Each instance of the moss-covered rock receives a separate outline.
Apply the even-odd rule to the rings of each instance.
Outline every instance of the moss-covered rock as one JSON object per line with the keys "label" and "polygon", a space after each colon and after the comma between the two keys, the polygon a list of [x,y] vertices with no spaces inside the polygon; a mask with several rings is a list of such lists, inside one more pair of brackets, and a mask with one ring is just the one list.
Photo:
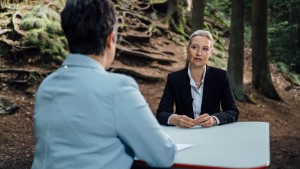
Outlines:
{"label": "moss-covered rock", "polygon": [[39,4],[33,7],[31,11],[27,13],[23,16],[22,21],[20,25],[20,28],[26,31],[26,35],[21,40],[21,44],[24,46],[35,46],[39,48],[41,57],[40,61],[45,62],[62,62],[67,53],[67,41],[64,36],[63,31],[60,24],[60,18],[59,11],[61,8],[57,2],[57,6],[53,5],[49,5]]}

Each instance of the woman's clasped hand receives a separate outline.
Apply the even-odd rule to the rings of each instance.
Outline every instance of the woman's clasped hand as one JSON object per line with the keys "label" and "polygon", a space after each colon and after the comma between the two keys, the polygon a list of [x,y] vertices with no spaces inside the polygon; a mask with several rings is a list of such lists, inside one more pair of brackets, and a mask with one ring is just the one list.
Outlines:
{"label": "woman's clasped hand", "polygon": [[194,127],[198,125],[204,127],[210,127],[216,124],[216,119],[214,117],[210,116],[206,113],[199,116],[194,119],[191,118],[185,115],[180,115],[174,114],[171,116],[170,123],[179,127],[184,128],[189,128]]}

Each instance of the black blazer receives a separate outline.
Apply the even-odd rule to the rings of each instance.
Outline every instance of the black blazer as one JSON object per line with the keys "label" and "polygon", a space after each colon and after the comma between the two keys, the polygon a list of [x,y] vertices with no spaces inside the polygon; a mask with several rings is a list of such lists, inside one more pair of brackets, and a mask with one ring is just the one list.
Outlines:
{"label": "black blazer", "polygon": [[[216,116],[219,120],[221,124],[231,123],[238,120],[239,112],[238,108],[236,106],[235,100],[232,92],[227,74],[227,72],[221,69],[216,68],[208,66],[206,68],[206,73],[204,81],[203,97],[202,101],[201,114],[207,113],[210,115]],[[167,125],[168,118],[172,115],[173,111],[174,104],[175,102],[175,106],[176,114],[182,115],[186,115],[194,119],[193,106],[193,99],[191,93],[190,79],[188,75],[188,67],[183,69],[176,72],[170,73],[168,76],[166,85],[158,108],[156,113],[156,117],[160,124]]]}

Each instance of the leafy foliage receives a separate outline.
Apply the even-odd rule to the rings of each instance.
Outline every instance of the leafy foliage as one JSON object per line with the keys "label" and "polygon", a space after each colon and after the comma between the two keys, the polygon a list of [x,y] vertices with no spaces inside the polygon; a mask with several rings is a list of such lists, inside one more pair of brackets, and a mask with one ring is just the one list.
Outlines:
{"label": "leafy foliage", "polygon": [[224,32],[227,31],[229,31],[230,22],[231,6],[231,1],[229,0],[225,0],[221,1],[217,0],[210,0],[212,1],[207,1],[205,11],[205,15],[210,17],[214,20],[216,25],[218,25],[222,28]]}
{"label": "leafy foliage", "polygon": [[289,66],[286,64],[282,62],[275,62],[275,64],[279,71],[283,73],[283,74],[287,76],[287,77],[291,82],[295,84],[300,85],[300,75],[289,71]]}
{"label": "leafy foliage", "polygon": [[216,0],[212,0],[210,1],[206,1],[205,14],[206,18],[204,24],[204,28],[212,33],[213,37],[215,41],[214,46],[215,49],[214,56],[210,58],[209,64],[223,69],[227,69],[228,48],[226,45],[225,39],[228,37],[229,33],[230,23],[230,19],[231,1],[229,0],[220,1]]}
{"label": "leafy foliage", "polygon": [[[289,70],[294,71],[300,74],[300,60],[299,35],[299,27],[300,23],[299,16],[300,9],[298,9],[300,5],[300,0],[288,1],[274,0],[270,0],[269,8],[271,9],[270,16],[270,21],[268,33],[269,33],[269,45],[271,56],[271,58],[277,62],[282,62],[287,65]],[[289,9],[287,10],[281,10],[283,9]]]}

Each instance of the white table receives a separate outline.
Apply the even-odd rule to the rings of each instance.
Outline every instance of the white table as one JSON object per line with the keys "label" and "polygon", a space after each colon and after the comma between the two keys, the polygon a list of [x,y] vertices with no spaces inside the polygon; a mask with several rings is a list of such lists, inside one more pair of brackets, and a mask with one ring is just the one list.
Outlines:
{"label": "white table", "polygon": [[[177,152],[174,163],[173,168],[207,168],[211,169],[234,168],[245,168],[258,169],[267,168],[270,163],[270,148],[269,123],[263,122],[238,122],[234,123],[206,128],[197,127],[197,128],[186,129],[175,127],[162,126],[163,130],[170,135],[176,144],[192,144],[196,146],[182,150]],[[135,161],[133,168],[136,168],[146,166],[144,162],[139,161]]]}

